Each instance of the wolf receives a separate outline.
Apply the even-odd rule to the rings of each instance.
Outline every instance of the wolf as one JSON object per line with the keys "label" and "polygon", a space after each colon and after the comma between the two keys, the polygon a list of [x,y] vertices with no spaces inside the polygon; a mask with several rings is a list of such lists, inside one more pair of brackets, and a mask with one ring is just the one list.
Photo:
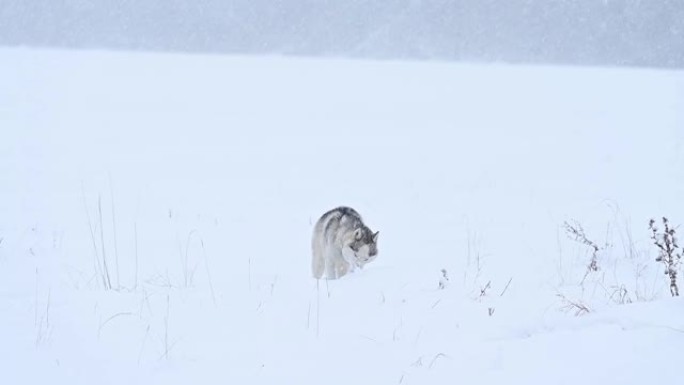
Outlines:
{"label": "wolf", "polygon": [[376,259],[378,252],[377,244],[379,231],[373,232],[365,224],[357,211],[349,207],[342,206],[333,209],[322,215],[315,225],[312,240],[312,273],[314,278],[319,279],[325,275],[329,279],[337,279],[352,271],[357,267],[361,268]]}

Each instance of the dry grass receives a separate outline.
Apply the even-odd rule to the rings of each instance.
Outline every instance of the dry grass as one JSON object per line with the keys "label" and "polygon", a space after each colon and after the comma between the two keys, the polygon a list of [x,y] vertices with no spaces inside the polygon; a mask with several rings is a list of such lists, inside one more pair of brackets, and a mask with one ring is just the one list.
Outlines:
{"label": "dry grass", "polygon": [[665,274],[668,275],[670,282],[670,292],[672,296],[679,296],[677,281],[678,270],[681,259],[681,249],[677,243],[676,230],[670,224],[667,218],[663,216],[662,221],[664,229],[661,233],[656,225],[656,221],[652,218],[649,222],[649,228],[652,233],[651,238],[654,245],[659,249],[659,254],[655,261],[665,264]]}
{"label": "dry grass", "polygon": [[591,258],[589,263],[588,263],[586,272],[582,280],[584,282],[589,274],[599,270],[598,261],[598,254],[601,249],[596,243],[588,238],[582,226],[576,220],[572,225],[566,221],[564,225],[567,234],[570,238],[587,246],[591,249]]}

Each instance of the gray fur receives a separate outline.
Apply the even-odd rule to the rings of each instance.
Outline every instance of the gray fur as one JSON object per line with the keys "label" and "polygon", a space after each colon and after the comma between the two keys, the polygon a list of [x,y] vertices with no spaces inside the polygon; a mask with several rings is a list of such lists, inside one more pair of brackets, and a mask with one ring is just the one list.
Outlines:
{"label": "gray fur", "polygon": [[312,275],[318,279],[325,275],[328,279],[337,279],[352,271],[357,267],[362,268],[366,264],[372,262],[378,255],[377,243],[379,232],[373,233],[365,224],[357,211],[349,207],[338,207],[323,214],[315,226],[312,239]]}

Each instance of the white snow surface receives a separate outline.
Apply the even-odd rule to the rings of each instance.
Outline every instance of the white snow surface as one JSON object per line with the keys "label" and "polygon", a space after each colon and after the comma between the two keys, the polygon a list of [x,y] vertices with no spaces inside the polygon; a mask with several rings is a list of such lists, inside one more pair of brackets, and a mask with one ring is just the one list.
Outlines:
{"label": "white snow surface", "polygon": [[[290,58],[60,51],[5,48],[0,51],[0,369],[4,384],[315,384],[625,384],[670,383],[684,373],[676,362],[684,346],[684,301],[670,298],[668,283],[649,238],[648,219],[668,216],[674,224],[684,223],[684,72],[672,71],[422,63]],[[310,241],[313,224],[323,212],[340,204],[355,207],[373,230],[380,230],[379,258],[362,271],[338,280],[316,282],[310,275]],[[598,271],[586,274],[591,249],[565,235],[564,222],[581,223],[588,237],[601,246]],[[440,291],[441,268],[447,270],[449,283]],[[105,290],[105,261],[112,289]],[[589,312],[570,307],[568,301],[584,306]]]}

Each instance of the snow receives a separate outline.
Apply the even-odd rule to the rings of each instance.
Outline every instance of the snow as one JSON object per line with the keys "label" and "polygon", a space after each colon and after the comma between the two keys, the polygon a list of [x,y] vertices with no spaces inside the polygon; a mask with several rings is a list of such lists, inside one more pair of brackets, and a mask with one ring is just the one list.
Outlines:
{"label": "snow", "polygon": [[[6,383],[102,384],[269,383],[374,383],[378,384],[467,383],[640,384],[670,380],[683,374],[666,357],[676,357],[684,341],[683,301],[669,298],[668,284],[649,239],[648,219],[665,215],[675,224],[683,223],[681,197],[684,192],[684,73],[676,71],[366,61],[265,57],[89,52],[4,48],[0,50],[0,175],[0,370]],[[341,203],[358,209],[372,229],[380,231],[379,258],[360,272],[337,281],[317,283],[310,275],[310,236],[316,218]],[[578,223],[599,246],[599,271],[585,274],[591,250],[566,236],[563,222]],[[113,291],[104,289],[103,250]],[[578,316],[568,301],[585,306],[590,312]],[[441,291],[442,268],[447,270],[450,282]]]}

